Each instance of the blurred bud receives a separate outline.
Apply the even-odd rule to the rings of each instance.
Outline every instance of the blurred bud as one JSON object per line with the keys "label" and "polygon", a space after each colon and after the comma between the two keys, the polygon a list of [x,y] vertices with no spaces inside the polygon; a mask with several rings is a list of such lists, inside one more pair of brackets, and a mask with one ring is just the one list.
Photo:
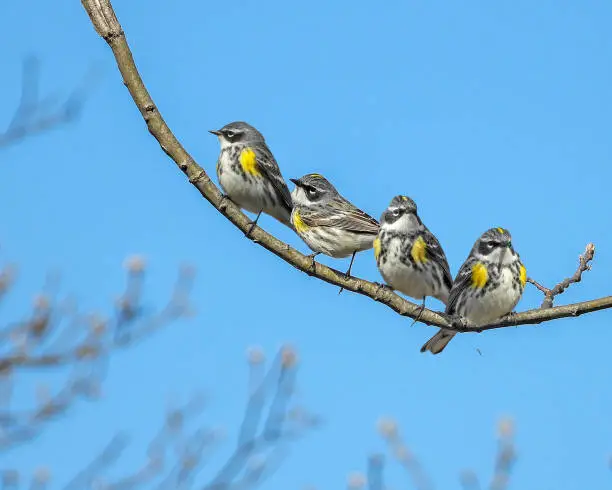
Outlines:
{"label": "blurred bud", "polygon": [[181,430],[184,421],[184,417],[182,411],[178,409],[168,411],[166,418],[166,423],[169,429],[173,431],[177,431]]}
{"label": "blurred bud", "polygon": [[491,489],[504,489],[507,487],[509,478],[507,474],[503,473],[499,473],[494,475],[493,479],[490,486]]}
{"label": "blurred bud", "polygon": [[93,315],[90,320],[90,326],[92,333],[96,336],[102,336],[105,332],[107,328],[107,324],[105,319],[97,315]]}
{"label": "blurred bud", "polygon": [[514,433],[514,424],[513,420],[509,417],[503,417],[499,422],[497,427],[498,433],[499,438],[508,438],[513,437]]}
{"label": "blurred bud", "polygon": [[191,470],[195,468],[198,462],[197,458],[191,455],[186,455],[186,456],[182,458],[181,463],[182,468],[185,470]]}
{"label": "blurred bud", "polygon": [[247,349],[247,359],[250,364],[262,364],[265,360],[265,356],[264,352],[262,348],[258,346],[252,346]]}
{"label": "blurred bud", "polygon": [[33,303],[34,308],[39,309],[48,309],[50,306],[50,302],[49,297],[43,294],[39,294],[34,298]]}
{"label": "blurred bud", "polygon": [[75,353],[77,359],[81,360],[88,359],[92,359],[96,358],[99,354],[99,347],[95,345],[91,344],[84,344],[76,348]]}
{"label": "blurred bud", "polygon": [[587,255],[594,255],[595,253],[595,246],[593,243],[589,243],[586,248],[586,251]]}
{"label": "blurred bud", "polygon": [[140,255],[134,255],[125,259],[124,264],[124,268],[131,273],[141,273],[145,271],[146,263],[144,257]]}
{"label": "blurred bud", "polygon": [[364,474],[360,472],[353,472],[348,475],[347,481],[347,485],[349,489],[355,489],[355,490],[364,488],[367,482],[366,478]]}
{"label": "blurred bud", "polygon": [[294,367],[297,363],[298,360],[297,353],[292,346],[284,346],[281,351],[281,361],[282,367],[288,369]]}
{"label": "blurred bud", "polygon": [[6,360],[0,360],[0,378],[2,378],[9,377],[12,373],[13,369],[10,361]]}
{"label": "blurred bud", "polygon": [[4,268],[0,273],[0,294],[5,293],[9,288],[13,281],[14,273],[13,269],[8,268]]}
{"label": "blurred bud", "polygon": [[35,470],[34,475],[34,480],[39,484],[43,484],[48,483],[51,478],[51,473],[49,468],[45,467],[40,467]]}
{"label": "blurred bud", "polygon": [[392,439],[397,437],[399,432],[398,430],[398,426],[395,420],[389,417],[381,417],[377,423],[377,429],[381,436],[387,439]]}
{"label": "blurred bud", "polygon": [[393,453],[397,460],[406,463],[412,460],[413,456],[411,452],[406,445],[402,444],[397,444],[393,449]]}

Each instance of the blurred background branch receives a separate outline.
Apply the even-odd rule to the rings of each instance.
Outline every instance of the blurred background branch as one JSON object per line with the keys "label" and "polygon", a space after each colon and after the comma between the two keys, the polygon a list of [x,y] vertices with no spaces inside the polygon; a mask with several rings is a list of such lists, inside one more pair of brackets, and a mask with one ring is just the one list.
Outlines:
{"label": "blurred background branch", "polygon": [[[57,290],[57,280],[51,280],[45,291],[35,296],[31,311],[24,315],[25,319],[0,327],[0,453],[39,434],[48,422],[64,414],[80,399],[95,399],[99,394],[109,357],[114,349],[130,347],[142,338],[190,313],[189,299],[194,273],[190,268],[183,268],[179,273],[170,298],[164,308],[158,313],[146,314],[142,302],[145,273],[145,262],[137,256],[126,260],[126,286],[116,303],[112,318],[105,318],[96,314],[79,312],[75,303],[59,300]],[[36,402],[30,408],[17,408],[11,399],[18,376],[34,369],[37,375]],[[62,369],[68,373],[60,388],[52,392],[48,383],[39,381],[41,374],[48,375]],[[15,277],[15,272],[6,267],[0,274],[0,297],[5,301]]]}
{"label": "blurred background branch", "polygon": [[[234,449],[207,483],[198,482],[200,474],[211,461],[213,455],[220,447],[223,431],[208,425],[199,426],[193,420],[203,413],[206,405],[202,396],[196,396],[184,405],[169,409],[160,428],[149,443],[143,465],[120,477],[110,477],[110,472],[128,445],[128,438],[121,434],[114,436],[97,455],[62,488],[66,490],[74,490],[98,488],[108,490],[130,490],[138,488],[177,489],[199,488],[221,490],[247,489],[257,487],[273,474],[289,448],[289,444],[321,423],[318,418],[293,402],[297,370],[297,355],[291,347],[284,346],[266,370],[263,352],[257,349],[249,352],[248,364],[250,373],[249,394],[244,415]],[[17,470],[7,469],[2,472],[2,488],[25,488],[48,489],[52,482],[52,470],[41,466],[30,476],[21,475]]]}
{"label": "blurred background branch", "polygon": [[73,122],[79,118],[86,98],[86,86],[89,92],[95,80],[93,71],[91,69],[76,86],[68,96],[47,95],[41,96],[40,92],[41,66],[40,60],[34,56],[29,56],[24,60],[22,69],[20,101],[5,131],[0,132],[0,149],[19,142],[26,138]]}
{"label": "blurred background branch", "polygon": [[[386,444],[390,459],[396,461],[402,466],[412,482],[412,488],[419,490],[430,490],[434,489],[432,481],[414,454],[409,448],[401,436],[397,422],[393,418],[384,417],[377,422],[377,429]],[[505,418],[498,423],[498,449],[495,459],[492,478],[488,490],[507,490],[516,455],[514,444],[514,425],[511,419]],[[367,473],[355,472],[349,474],[347,484],[348,490],[383,490],[391,487],[385,486],[384,473],[385,457],[380,454],[373,454],[368,460]],[[483,490],[478,477],[472,470],[466,470],[460,476],[460,483],[464,490]]]}

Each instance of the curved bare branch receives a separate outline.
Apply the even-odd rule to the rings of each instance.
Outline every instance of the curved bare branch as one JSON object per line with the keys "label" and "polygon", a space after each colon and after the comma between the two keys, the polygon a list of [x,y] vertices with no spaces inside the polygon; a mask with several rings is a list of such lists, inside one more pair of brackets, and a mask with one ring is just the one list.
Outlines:
{"label": "curved bare branch", "polygon": [[[149,131],[156,138],[162,149],[176,164],[207,201],[239,229],[246,234],[252,222],[239,208],[223,195],[204,170],[185,149],[167,125],[141,79],[123,30],[115,14],[110,0],[82,0],[83,5],[99,35],[104,39],[112,50],[124,82],[147,125]],[[401,315],[416,319],[423,323],[460,332],[478,332],[502,327],[535,324],[561,318],[572,317],[612,307],[612,296],[564,306],[532,310],[507,316],[492,324],[476,328],[451,320],[445,315],[428,309],[422,310],[420,306],[408,301],[379,284],[355,277],[348,277],[341,272],[317,262],[313,271],[311,258],[303,254],[256,226],[248,238],[276,255],[297,269],[328,283],[370,298],[385,305]]]}

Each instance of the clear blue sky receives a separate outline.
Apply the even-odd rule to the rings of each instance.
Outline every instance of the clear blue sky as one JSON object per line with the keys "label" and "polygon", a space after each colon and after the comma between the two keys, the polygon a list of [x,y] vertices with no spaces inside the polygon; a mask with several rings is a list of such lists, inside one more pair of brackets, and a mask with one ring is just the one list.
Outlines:
{"label": "clear blue sky", "polygon": [[[200,270],[193,297],[201,314],[196,320],[182,322],[112,359],[103,402],[76,407],[75,415],[53,425],[34,445],[24,446],[1,458],[0,468],[50,466],[59,484],[80,469],[115,430],[128,430],[136,440],[120,467],[136,466],[145,440],[158,424],[168,396],[204,390],[212,396],[205,417],[230,428],[240,420],[246,381],[245,348],[256,343],[271,353],[283,342],[291,342],[301,351],[300,400],[327,420],[324,427],[300,442],[267,488],[342,488],[348,472],[365,468],[366,456],[384,447],[373,426],[380,415],[396,416],[409,443],[440,488],[458,488],[457,474],[472,467],[486,482],[492,471],[496,420],[507,413],[516,418],[519,457],[511,488],[567,489],[608,487],[611,477],[606,461],[612,450],[612,389],[609,385],[612,312],[603,312],[572,320],[461,336],[440,357],[420,354],[419,347],[435,330],[403,319],[378,304],[307,277],[248,240],[199,196],[149,135],[118,74],[109,49],[96,35],[79,2],[7,2],[2,8],[1,123],[7,123],[18,100],[20,64],[25,54],[37,53],[43,61],[43,89],[67,92],[93,63],[102,73],[79,124],[29,140],[0,154],[0,258],[20,264],[21,280],[1,318],[15,319],[52,268],[63,272],[63,291],[77,294],[83,308],[107,309],[123,284],[122,260],[131,253],[144,253],[150,264],[148,303],[160,305],[167,296],[178,264],[189,260]],[[315,171],[325,174],[348,199],[378,217],[395,193],[405,193],[417,200],[423,220],[440,239],[455,273],[478,235],[491,226],[507,226],[531,276],[550,286],[573,271],[587,241],[598,246],[593,270],[559,299],[562,304],[610,294],[612,289],[611,160],[612,69],[610,64],[612,3],[602,1],[424,2],[298,2],[239,0],[232,2],[117,2],[115,6],[149,90],[172,129],[202,166],[213,174],[219,143],[206,131],[234,120],[246,120],[262,130],[287,179]],[[371,251],[358,255],[353,272],[370,280],[380,280]],[[260,225],[304,252],[308,249],[289,230],[264,217]],[[541,294],[528,287],[519,309],[538,306]],[[397,488],[406,477],[395,468],[388,476]],[[321,260],[342,269],[348,261]]]}

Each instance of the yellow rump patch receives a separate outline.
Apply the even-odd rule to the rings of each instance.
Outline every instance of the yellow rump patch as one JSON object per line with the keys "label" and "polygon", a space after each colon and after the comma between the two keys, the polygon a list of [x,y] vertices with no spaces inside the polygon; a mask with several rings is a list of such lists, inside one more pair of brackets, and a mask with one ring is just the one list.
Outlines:
{"label": "yellow rump patch", "polygon": [[379,257],[381,252],[381,245],[380,238],[378,237],[374,240],[373,244],[374,254],[376,260],[378,260]]}
{"label": "yellow rump patch", "polygon": [[245,173],[255,176],[260,176],[261,174],[257,164],[257,158],[255,153],[252,149],[247,147],[248,148],[243,149],[241,153],[239,158],[241,166]]}
{"label": "yellow rump patch", "polygon": [[420,235],[415,241],[412,247],[411,251],[411,255],[414,261],[418,264],[427,262],[428,260],[427,255],[426,257],[427,246],[422,236]]}
{"label": "yellow rump patch", "polygon": [[525,287],[527,280],[527,275],[525,266],[522,263],[520,267],[519,277],[520,283],[522,287]]}
{"label": "yellow rump patch", "polygon": [[503,228],[499,227],[498,226],[497,231],[498,231],[502,234],[506,233],[505,232],[505,230]]}
{"label": "yellow rump patch", "polygon": [[482,262],[477,262],[472,268],[472,278],[471,276],[472,283],[472,287],[480,289],[484,287],[487,283],[488,279],[488,272],[486,267]]}
{"label": "yellow rump patch", "polygon": [[299,211],[294,211],[291,217],[291,219],[297,233],[301,234],[307,232],[309,228],[304,222],[301,217],[299,213]]}

